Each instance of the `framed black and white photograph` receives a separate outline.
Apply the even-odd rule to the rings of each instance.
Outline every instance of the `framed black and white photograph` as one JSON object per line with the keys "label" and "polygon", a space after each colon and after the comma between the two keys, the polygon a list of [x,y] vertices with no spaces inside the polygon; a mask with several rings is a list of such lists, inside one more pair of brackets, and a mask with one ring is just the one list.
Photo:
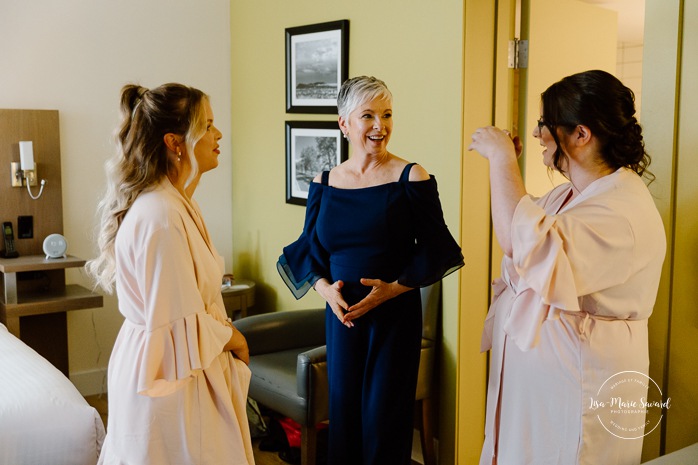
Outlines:
{"label": "framed black and white photograph", "polygon": [[349,20],[340,20],[331,22],[288,28],[286,30],[286,112],[291,113],[337,113],[336,100],[340,86],[348,77],[348,46]]}
{"label": "framed black and white photograph", "polygon": [[310,183],[320,173],[331,169],[347,159],[348,155],[348,145],[342,134],[337,122],[327,121],[286,121],[286,203],[298,205],[306,205]]}

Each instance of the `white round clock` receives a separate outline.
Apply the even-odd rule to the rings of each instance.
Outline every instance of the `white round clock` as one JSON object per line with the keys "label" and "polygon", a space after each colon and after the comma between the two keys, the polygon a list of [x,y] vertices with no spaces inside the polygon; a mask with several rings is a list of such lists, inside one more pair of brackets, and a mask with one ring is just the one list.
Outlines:
{"label": "white round clock", "polygon": [[67,247],[67,243],[65,238],[60,234],[51,234],[46,237],[43,243],[43,250],[46,255],[46,259],[53,258],[65,258],[65,254]]}

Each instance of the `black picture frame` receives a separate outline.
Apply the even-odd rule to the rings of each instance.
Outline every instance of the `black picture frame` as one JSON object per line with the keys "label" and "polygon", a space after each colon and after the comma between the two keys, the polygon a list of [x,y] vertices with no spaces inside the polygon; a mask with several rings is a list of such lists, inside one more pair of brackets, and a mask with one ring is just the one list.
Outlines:
{"label": "black picture frame", "polygon": [[303,206],[307,205],[308,191],[311,183],[317,174],[330,169],[348,159],[348,143],[344,138],[337,122],[329,121],[285,121],[286,139],[286,203]]}
{"label": "black picture frame", "polygon": [[341,85],[348,77],[349,23],[348,19],[289,28],[285,28],[286,52],[286,113],[304,113],[337,114],[336,98]]}

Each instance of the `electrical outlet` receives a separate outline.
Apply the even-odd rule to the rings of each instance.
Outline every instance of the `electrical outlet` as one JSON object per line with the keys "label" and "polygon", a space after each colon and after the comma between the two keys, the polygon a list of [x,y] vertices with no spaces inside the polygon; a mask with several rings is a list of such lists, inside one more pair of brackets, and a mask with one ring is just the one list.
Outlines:
{"label": "electrical outlet", "polygon": [[23,216],[18,216],[17,227],[17,233],[18,239],[29,239],[33,238],[33,216],[29,215]]}

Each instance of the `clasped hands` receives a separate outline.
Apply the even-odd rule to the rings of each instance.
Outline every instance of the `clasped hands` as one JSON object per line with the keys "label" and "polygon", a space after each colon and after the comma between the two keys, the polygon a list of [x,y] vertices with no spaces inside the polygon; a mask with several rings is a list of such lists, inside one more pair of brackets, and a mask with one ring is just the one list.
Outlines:
{"label": "clasped hands", "polygon": [[322,278],[315,283],[315,289],[326,301],[330,306],[333,312],[342,324],[349,328],[354,326],[353,320],[357,319],[384,302],[411,289],[396,282],[388,283],[378,279],[372,279],[362,278],[360,281],[362,285],[372,288],[368,295],[356,304],[349,306],[342,296],[341,290],[344,284],[341,280],[331,283],[325,278]]}

